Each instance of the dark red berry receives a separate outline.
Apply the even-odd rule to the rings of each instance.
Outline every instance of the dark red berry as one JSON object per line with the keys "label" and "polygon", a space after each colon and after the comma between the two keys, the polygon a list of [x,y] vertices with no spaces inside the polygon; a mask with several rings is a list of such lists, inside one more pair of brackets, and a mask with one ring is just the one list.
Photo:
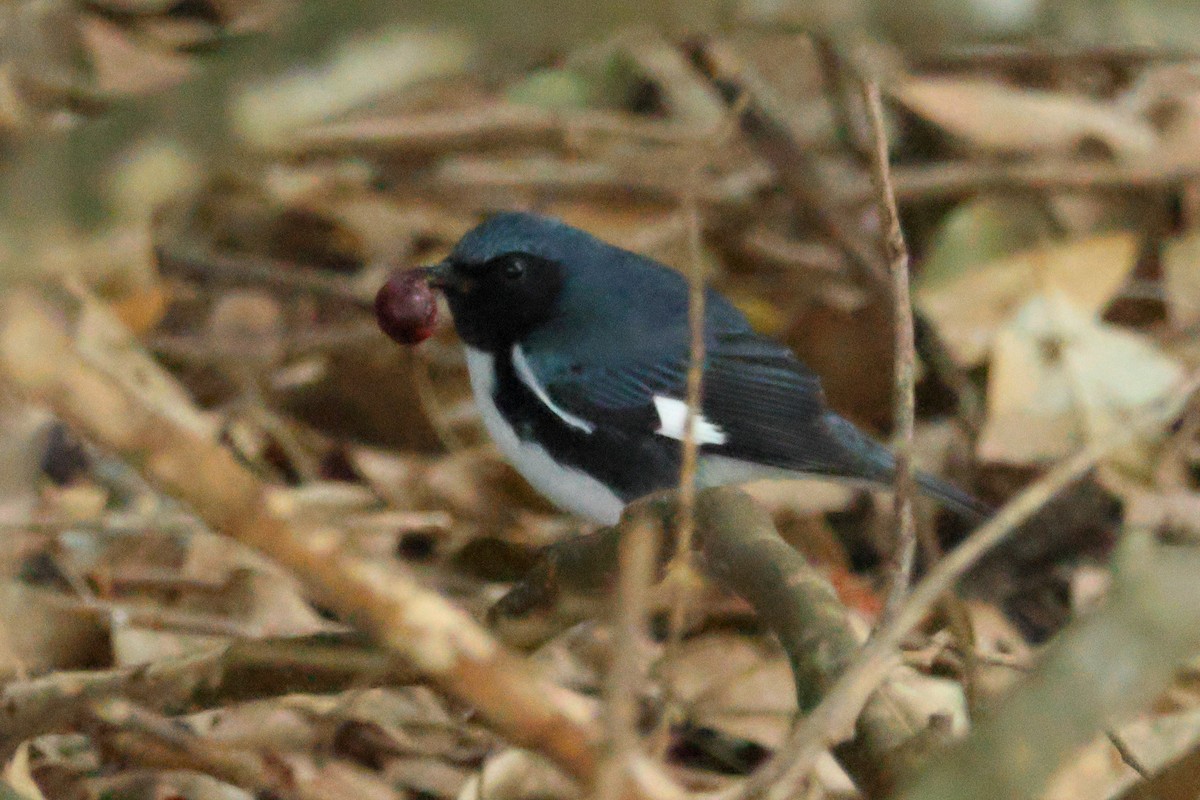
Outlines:
{"label": "dark red berry", "polygon": [[378,325],[386,335],[401,344],[415,345],[430,337],[436,328],[438,309],[435,295],[429,286],[424,272],[418,269],[404,271],[398,270],[393,273],[377,293],[374,304]]}

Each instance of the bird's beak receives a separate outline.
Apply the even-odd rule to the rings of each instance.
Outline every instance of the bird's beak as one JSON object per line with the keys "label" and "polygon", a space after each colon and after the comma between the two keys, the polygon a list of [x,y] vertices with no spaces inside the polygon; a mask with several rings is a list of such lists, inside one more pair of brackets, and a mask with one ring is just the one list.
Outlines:
{"label": "bird's beak", "polygon": [[443,290],[455,287],[458,282],[458,278],[452,265],[447,262],[441,262],[434,265],[421,268],[429,285],[432,287]]}
{"label": "bird's beak", "polygon": [[468,291],[470,287],[470,279],[465,276],[446,260],[441,263],[430,266],[422,266],[420,271],[425,272],[425,279],[435,289],[441,289],[445,291]]}

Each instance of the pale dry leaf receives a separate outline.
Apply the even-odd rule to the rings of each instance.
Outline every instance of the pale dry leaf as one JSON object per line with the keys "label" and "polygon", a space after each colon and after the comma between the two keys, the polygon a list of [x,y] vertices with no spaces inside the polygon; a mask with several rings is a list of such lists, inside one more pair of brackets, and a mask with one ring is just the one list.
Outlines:
{"label": "pale dry leaf", "polygon": [[1194,169],[1200,156],[1200,71],[1194,63],[1186,61],[1181,63],[1167,63],[1147,68],[1137,79],[1130,89],[1120,97],[1119,102],[1132,111],[1156,122],[1161,131],[1159,146],[1153,155],[1158,168],[1169,167],[1184,169]]}
{"label": "pale dry leaf", "polygon": [[578,796],[578,789],[573,782],[538,755],[522,750],[506,749],[488,758],[479,773],[465,783],[458,795],[458,800],[570,800]]}
{"label": "pale dry leaf", "polygon": [[249,143],[267,147],[286,142],[290,135],[303,127],[335,118],[352,110],[397,94],[420,82],[460,73],[468,64],[473,51],[471,42],[458,33],[388,27],[347,40],[318,65],[258,79],[249,84],[232,103],[234,126]]}
{"label": "pale dry leaf", "polygon": [[1056,292],[1031,299],[996,337],[993,349],[987,400],[987,417],[978,446],[978,457],[985,462],[1031,465],[1063,458],[1089,442],[1114,435],[1146,406],[1167,396],[1182,381],[1183,368],[1146,338],[1096,320],[1061,293]]}
{"label": "pale dry leaf", "polygon": [[[1080,754],[1061,768],[1050,783],[1044,796],[1045,800],[1074,800],[1085,797],[1117,798],[1122,791],[1140,780],[1140,776],[1124,762],[1107,735],[1103,735],[1084,748]],[[1123,725],[1112,732],[1143,767],[1153,773],[1194,747],[1200,740],[1200,710],[1191,709],[1177,713],[1145,717]]]}
{"label": "pale dry leaf", "polygon": [[1069,154],[1075,152],[1086,142],[1099,142],[1118,158],[1134,159],[1152,154],[1159,138],[1148,120],[1114,103],[1097,100],[1083,95],[1019,88],[977,78],[925,77],[906,80],[892,87],[892,94],[912,111],[980,150],[999,153]]}
{"label": "pale dry leaf", "polygon": [[50,670],[92,667],[107,663],[110,643],[108,630],[96,614],[85,611],[69,599],[53,591],[10,581],[0,583],[0,679],[22,673],[37,674]]}
{"label": "pale dry leaf", "polygon": [[21,743],[5,767],[3,773],[4,780],[17,794],[23,800],[46,800],[44,795],[33,776],[32,771],[30,742],[26,741]]}
{"label": "pale dry leaf", "polygon": [[19,524],[28,520],[37,502],[37,489],[42,460],[52,424],[52,418],[46,411],[31,405],[0,388],[0,522]]}
{"label": "pale dry leaf", "polygon": [[191,715],[180,721],[197,734],[213,742],[247,750],[264,750],[309,751],[319,744],[322,734],[312,716],[303,710],[288,707],[286,698],[244,703]]}
{"label": "pale dry leaf", "polygon": [[345,629],[324,619],[306,602],[294,580],[280,580],[276,572],[267,573],[252,569],[240,569],[233,572],[228,590],[222,598],[221,605],[231,618],[237,621],[250,634],[266,637],[277,636],[302,636]]}
{"label": "pale dry leaf", "polygon": [[964,604],[969,615],[977,660],[974,677],[974,689],[982,701],[1000,697],[1028,672],[1034,663],[1034,653],[1012,621],[994,604],[976,599],[965,599]]}
{"label": "pale dry leaf", "polygon": [[114,667],[140,666],[164,660],[185,658],[199,655],[230,644],[230,637],[205,634],[189,633],[134,627],[124,624],[113,625],[111,636]]}
{"label": "pale dry leaf", "polygon": [[1070,607],[1076,616],[1081,616],[1097,608],[1108,595],[1112,582],[1112,572],[1107,567],[1086,563],[1073,568],[1068,580],[1068,591],[1070,599]]}
{"label": "pale dry leaf", "polygon": [[183,55],[134,41],[124,29],[101,17],[91,14],[82,16],[80,24],[83,42],[93,55],[96,88],[103,93],[124,94],[141,94],[165,89],[178,84],[190,74],[191,62]]}
{"label": "pale dry leaf", "polygon": [[907,666],[895,667],[879,690],[892,700],[890,705],[904,716],[912,730],[920,732],[935,727],[955,738],[965,735],[968,729],[968,717],[965,693],[962,685],[955,680],[927,675]]}
{"label": "pale dry leaf", "polygon": [[440,759],[426,756],[418,757],[388,757],[382,773],[390,784],[404,787],[414,794],[425,797],[450,799],[461,796],[464,787],[471,778],[471,772],[465,767],[449,763]]}
{"label": "pale dry leaf", "polygon": [[677,655],[664,669],[680,700],[689,710],[689,717],[694,723],[773,748],[778,747],[785,737],[797,712],[792,675],[787,659],[780,650],[744,636],[725,633],[713,633],[688,640]]}
{"label": "pale dry leaf", "polygon": [[1191,231],[1185,234],[1167,240],[1164,244],[1162,254],[1163,278],[1165,286],[1167,308],[1172,324],[1180,328],[1200,322],[1200,231]]}
{"label": "pale dry leaf", "polygon": [[1195,545],[1200,544],[1200,493],[1184,489],[1161,491],[1124,491],[1122,498],[1125,504],[1125,524],[1160,530],[1163,536],[1173,542]]}
{"label": "pale dry leaf", "polygon": [[937,326],[955,357],[965,365],[977,365],[985,359],[997,333],[1030,298],[1043,291],[1056,291],[1068,298],[1073,306],[1088,314],[1099,314],[1124,283],[1135,262],[1137,239],[1132,233],[1105,234],[1060,244],[1029,250],[982,265],[930,286],[917,288],[917,302]]}

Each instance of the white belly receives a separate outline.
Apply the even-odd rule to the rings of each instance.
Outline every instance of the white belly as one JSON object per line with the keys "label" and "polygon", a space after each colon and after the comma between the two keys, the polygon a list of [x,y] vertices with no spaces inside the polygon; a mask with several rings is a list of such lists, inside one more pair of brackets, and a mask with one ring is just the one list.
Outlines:
{"label": "white belly", "polygon": [[473,393],[486,429],[502,455],[536,490],[557,506],[576,515],[605,524],[615,524],[619,519],[625,503],[605,485],[581,471],[564,466],[553,460],[542,447],[534,443],[520,440],[512,426],[507,423],[496,406],[493,395],[495,384],[492,355],[467,346],[466,359]]}

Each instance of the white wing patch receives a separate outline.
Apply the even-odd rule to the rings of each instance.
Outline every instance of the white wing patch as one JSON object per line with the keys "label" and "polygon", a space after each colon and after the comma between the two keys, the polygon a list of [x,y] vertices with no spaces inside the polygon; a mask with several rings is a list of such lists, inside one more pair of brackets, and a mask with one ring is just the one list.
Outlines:
{"label": "white wing patch", "polygon": [[[687,403],[678,399],[657,395],[652,398],[660,420],[660,426],[655,433],[682,441],[685,437],[685,431],[688,415]],[[693,418],[693,433],[695,441],[700,444],[725,444],[727,440],[727,433],[717,425],[705,419],[700,413]]]}
{"label": "white wing patch", "polygon": [[568,412],[555,403],[538,381],[520,345],[515,345],[512,349],[512,361],[518,377],[525,386],[534,393],[540,401],[565,423],[582,431],[589,434],[594,432],[595,426],[590,422]]}

